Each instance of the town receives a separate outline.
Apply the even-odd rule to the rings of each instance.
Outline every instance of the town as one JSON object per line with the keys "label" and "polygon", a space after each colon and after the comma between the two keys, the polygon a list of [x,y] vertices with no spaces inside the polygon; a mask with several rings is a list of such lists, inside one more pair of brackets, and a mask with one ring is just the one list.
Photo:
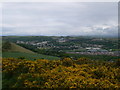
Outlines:
{"label": "town", "polygon": [[[70,37],[51,37],[51,40],[45,39],[41,40],[43,41],[37,40],[31,40],[33,41],[29,40],[31,41],[27,40],[29,41],[22,39],[24,40],[16,40],[15,43],[21,45],[30,45],[40,50],[57,50],[55,51],[62,52],[60,51],[70,54],[75,54],[90,55],[104,55],[119,56],[119,50],[117,50],[117,44],[119,43],[115,42],[117,43],[113,43],[113,41],[109,42],[111,41],[103,38],[89,38],[91,39],[86,38]],[[107,43],[106,45],[107,42],[109,45],[110,46],[111,43],[112,44],[115,44],[113,45],[111,45],[112,46],[110,47],[107,47]],[[81,40],[82,39],[84,40]]]}

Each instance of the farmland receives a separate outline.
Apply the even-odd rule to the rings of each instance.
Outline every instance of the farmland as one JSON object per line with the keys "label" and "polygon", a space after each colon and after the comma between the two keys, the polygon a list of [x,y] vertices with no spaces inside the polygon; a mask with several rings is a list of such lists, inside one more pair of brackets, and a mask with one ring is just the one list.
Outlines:
{"label": "farmland", "polygon": [[59,60],[60,58],[52,56],[45,55],[39,54],[32,54],[28,53],[16,52],[4,52],[2,53],[4,58],[9,58],[7,57],[16,58],[22,58],[31,60],[42,59],[55,60]]}

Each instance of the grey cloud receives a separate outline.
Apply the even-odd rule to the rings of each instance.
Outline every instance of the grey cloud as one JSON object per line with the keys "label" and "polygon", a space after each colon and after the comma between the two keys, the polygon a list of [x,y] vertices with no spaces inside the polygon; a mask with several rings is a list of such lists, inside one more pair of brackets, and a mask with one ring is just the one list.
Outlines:
{"label": "grey cloud", "polygon": [[[85,35],[89,35],[87,34],[94,35],[99,35],[100,33],[104,35],[110,34],[110,32],[114,32],[111,34],[116,34],[117,30],[115,27],[113,30],[114,25],[118,24],[117,23],[117,3],[112,3],[114,2],[108,3],[97,3],[93,2],[87,3],[63,3],[57,3],[53,2],[55,3],[4,3],[3,6],[3,24],[5,24],[5,26],[4,27],[7,25],[11,26],[11,28],[5,29],[3,28],[3,35],[8,35],[7,31],[8,33],[12,35],[14,34],[21,35],[25,34],[25,33],[29,35],[33,34],[34,35],[38,34],[41,35]],[[110,26],[111,27],[103,30],[103,27],[93,27],[96,26],[104,26],[105,24],[108,26]]]}

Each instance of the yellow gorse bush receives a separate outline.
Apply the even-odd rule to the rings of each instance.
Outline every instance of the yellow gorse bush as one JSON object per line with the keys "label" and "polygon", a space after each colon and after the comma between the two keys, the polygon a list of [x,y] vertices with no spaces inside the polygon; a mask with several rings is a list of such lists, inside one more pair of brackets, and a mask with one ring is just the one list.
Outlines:
{"label": "yellow gorse bush", "polygon": [[[86,63],[79,63],[81,64],[76,63],[76,62],[86,60],[85,58],[80,59],[76,61],[69,58],[66,58],[62,60],[51,60],[40,59],[35,61],[25,60],[10,58],[4,58],[3,61],[2,69],[3,71],[3,89],[4,87],[11,88],[120,88],[120,67],[119,67],[112,65],[111,66],[106,64],[107,65],[102,64],[98,65]],[[8,81],[10,82],[7,82]]]}

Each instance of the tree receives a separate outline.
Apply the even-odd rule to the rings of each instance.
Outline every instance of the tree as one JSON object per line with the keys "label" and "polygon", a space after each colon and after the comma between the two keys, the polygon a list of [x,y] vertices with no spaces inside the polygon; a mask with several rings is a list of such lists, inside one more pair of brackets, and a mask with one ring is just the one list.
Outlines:
{"label": "tree", "polygon": [[5,51],[7,51],[11,49],[11,43],[9,41],[5,41],[2,46],[2,50]]}

